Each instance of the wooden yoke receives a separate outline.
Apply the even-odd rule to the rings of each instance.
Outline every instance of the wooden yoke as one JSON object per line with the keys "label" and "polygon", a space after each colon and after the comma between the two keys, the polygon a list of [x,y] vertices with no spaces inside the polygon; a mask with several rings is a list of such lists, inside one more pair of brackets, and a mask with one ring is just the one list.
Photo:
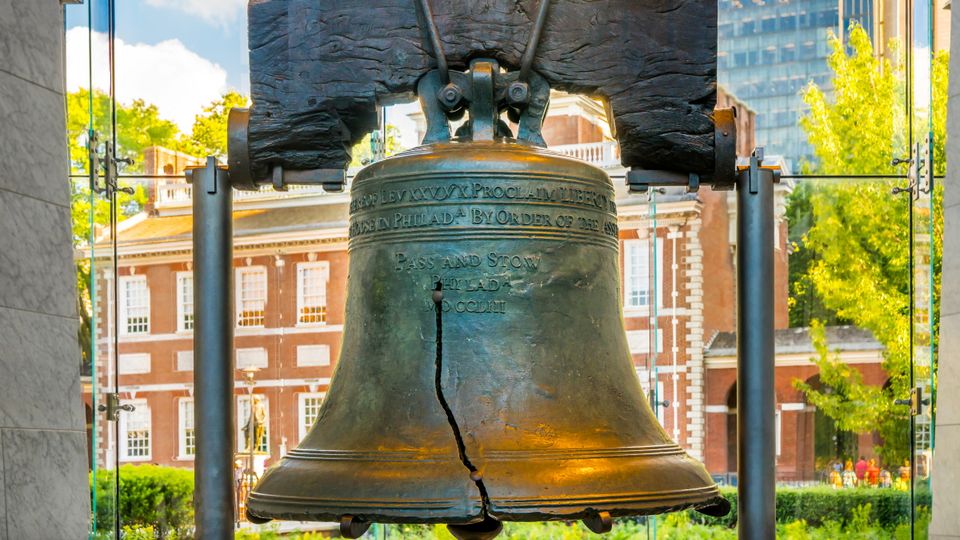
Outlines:
{"label": "wooden yoke", "polygon": [[[437,66],[426,30],[418,22],[417,0],[250,0],[249,33],[252,105],[248,118],[238,114],[231,125],[230,172],[234,186],[251,188],[261,183],[318,183],[335,190],[351,160],[350,149],[377,126],[377,106],[412,99],[421,77]],[[729,129],[715,129],[717,16],[716,0],[553,0],[532,67],[553,89],[592,96],[606,101],[625,167],[694,173],[709,183],[720,162],[731,162],[716,137]],[[538,0],[429,0],[449,69],[464,70],[474,58],[491,58],[508,71],[517,71],[537,14]]]}

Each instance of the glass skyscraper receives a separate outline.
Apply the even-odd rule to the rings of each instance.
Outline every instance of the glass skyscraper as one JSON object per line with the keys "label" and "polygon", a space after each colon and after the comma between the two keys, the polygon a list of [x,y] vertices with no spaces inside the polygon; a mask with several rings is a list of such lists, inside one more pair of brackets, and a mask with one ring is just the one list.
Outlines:
{"label": "glass skyscraper", "polygon": [[811,81],[828,91],[832,77],[826,61],[830,53],[828,38],[830,31],[839,36],[841,16],[846,27],[852,19],[859,21],[871,32],[872,22],[872,0],[719,0],[718,43],[718,79],[721,86],[756,112],[756,140],[768,153],[783,155],[795,171],[803,159],[812,159],[812,151],[798,122],[805,109],[801,95],[802,89]]}

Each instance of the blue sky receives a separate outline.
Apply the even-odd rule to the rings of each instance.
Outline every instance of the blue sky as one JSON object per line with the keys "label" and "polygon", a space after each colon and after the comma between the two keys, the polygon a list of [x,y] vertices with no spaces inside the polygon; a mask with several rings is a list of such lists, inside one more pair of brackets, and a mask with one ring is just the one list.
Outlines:
{"label": "blue sky", "polygon": [[[156,105],[163,116],[176,122],[183,131],[189,131],[194,115],[224,92],[233,89],[249,95],[249,75],[246,10],[247,0],[116,0],[116,93],[119,101],[126,102],[139,98]],[[90,86],[88,57],[93,56],[94,86],[105,90],[110,83],[106,66],[107,50],[106,0],[88,0],[87,4],[67,6],[67,89],[73,90]],[[388,122],[398,126],[404,135],[404,146],[416,145],[413,123],[405,116],[417,106],[407,105],[388,109]],[[89,54],[88,7],[93,11],[93,53]]]}

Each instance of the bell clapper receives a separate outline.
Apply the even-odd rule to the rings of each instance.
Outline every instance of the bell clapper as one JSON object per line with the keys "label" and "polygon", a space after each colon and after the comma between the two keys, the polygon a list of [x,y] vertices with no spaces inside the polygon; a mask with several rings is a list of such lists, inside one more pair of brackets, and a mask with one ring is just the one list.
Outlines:
{"label": "bell clapper", "polygon": [[459,540],[489,540],[494,538],[499,535],[503,528],[502,522],[484,513],[484,519],[477,523],[461,525],[451,524],[447,525],[448,530],[453,536]]}
{"label": "bell clapper", "polygon": [[606,511],[601,511],[590,517],[582,519],[582,522],[589,530],[597,534],[604,534],[609,532],[612,530],[613,522],[611,514]]}
{"label": "bell clapper", "polygon": [[372,524],[366,521],[361,520],[351,515],[343,515],[340,519],[340,533],[342,537],[353,539],[358,538],[365,534]]}

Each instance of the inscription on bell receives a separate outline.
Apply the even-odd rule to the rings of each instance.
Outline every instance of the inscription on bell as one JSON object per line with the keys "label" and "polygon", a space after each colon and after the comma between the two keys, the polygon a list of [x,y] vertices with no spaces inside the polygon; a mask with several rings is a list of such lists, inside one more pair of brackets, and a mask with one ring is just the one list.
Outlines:
{"label": "inscription on bell", "polygon": [[506,182],[470,182],[448,184],[432,185],[395,189],[383,188],[377,191],[357,194],[351,202],[350,213],[379,207],[410,203],[436,201],[500,201],[504,200],[561,203],[587,207],[610,212],[616,212],[615,202],[604,193],[595,190],[573,187],[548,187]]}
{"label": "inscription on bell", "polygon": [[539,268],[542,256],[538,254],[534,255],[508,254],[493,252],[483,254],[469,253],[410,256],[402,252],[395,252],[395,271],[447,269],[476,268],[480,267],[535,270]]}

